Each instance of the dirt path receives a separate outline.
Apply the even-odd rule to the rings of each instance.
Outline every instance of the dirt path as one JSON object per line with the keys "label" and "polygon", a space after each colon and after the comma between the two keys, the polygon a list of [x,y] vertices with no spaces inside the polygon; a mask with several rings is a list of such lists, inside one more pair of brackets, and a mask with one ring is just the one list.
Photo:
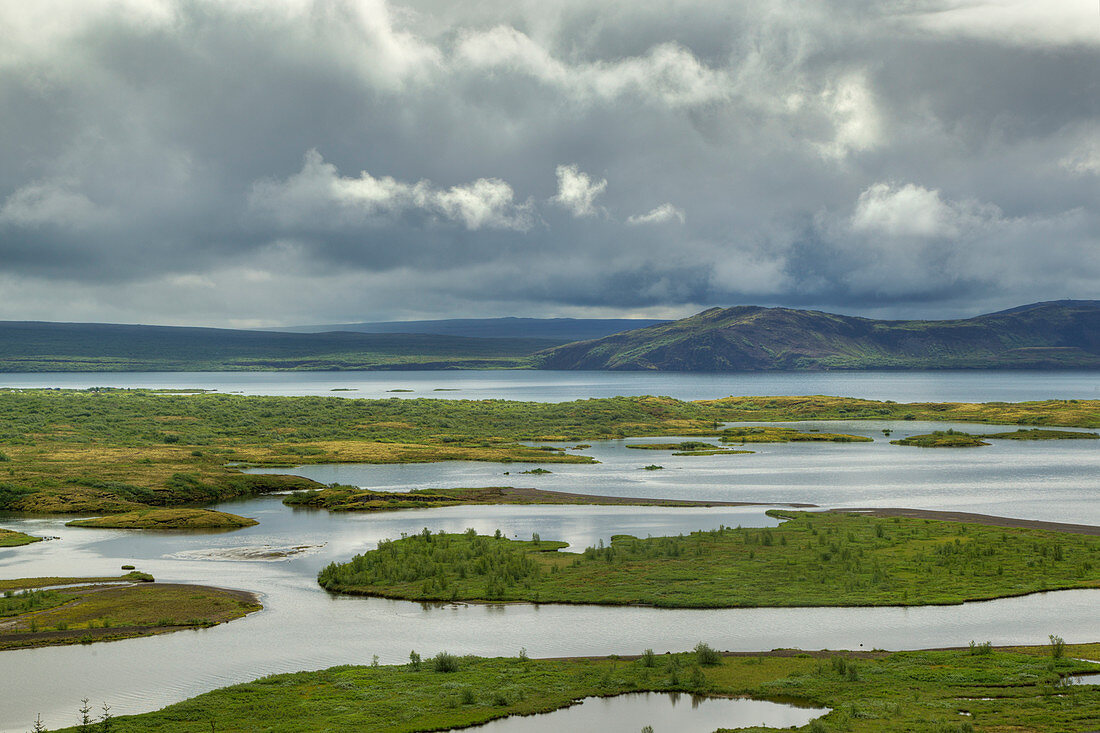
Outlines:
{"label": "dirt path", "polygon": [[1039,521],[963,512],[898,508],[833,508],[830,512],[865,514],[878,517],[896,517],[919,518],[961,522],[1008,528],[1036,529],[1057,532],[1096,536],[1100,536],[1100,526]]}

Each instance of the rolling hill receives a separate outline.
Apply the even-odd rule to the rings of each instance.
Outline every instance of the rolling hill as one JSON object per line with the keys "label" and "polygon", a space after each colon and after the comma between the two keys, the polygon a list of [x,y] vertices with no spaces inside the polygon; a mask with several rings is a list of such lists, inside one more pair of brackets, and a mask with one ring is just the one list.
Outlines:
{"label": "rolling hill", "polygon": [[232,370],[333,370],[475,368],[514,368],[529,365],[528,354],[561,342],[546,339],[524,338],[476,338],[422,334],[372,334],[347,332],[308,334],[205,328],[131,325],[33,322],[0,322],[0,372]]}
{"label": "rolling hill", "polygon": [[476,338],[539,338],[565,343],[599,338],[624,331],[662,324],[669,321],[646,319],[603,319],[502,317],[498,318],[473,318],[407,321],[372,322],[286,327],[269,330],[280,332],[313,333],[340,331],[371,333],[407,333],[432,334]]}
{"label": "rolling hill", "polygon": [[1071,368],[1100,368],[1100,301],[1066,301],[1033,304],[967,319],[939,321],[887,321],[792,309],[745,306],[709,309],[688,318],[593,340],[559,346],[536,355],[536,365],[544,369],[646,370],[701,372],[776,370],[1021,368],[1044,369]]}

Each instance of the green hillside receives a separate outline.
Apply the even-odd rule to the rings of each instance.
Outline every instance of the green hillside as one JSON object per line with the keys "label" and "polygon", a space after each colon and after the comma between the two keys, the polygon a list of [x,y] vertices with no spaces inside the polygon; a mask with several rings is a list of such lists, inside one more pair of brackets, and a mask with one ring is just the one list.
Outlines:
{"label": "green hillside", "polygon": [[0,322],[0,372],[232,370],[335,370],[477,368],[514,368],[526,366],[528,354],[555,344],[552,340],[525,338],[473,338],[430,334],[292,333],[205,328],[130,325],[29,322]]}
{"label": "green hillside", "polygon": [[1100,301],[1060,301],[1030,305],[968,319],[941,321],[886,321],[801,310],[747,306],[714,308],[678,321],[550,349],[537,356],[539,368],[549,369],[649,370],[699,372],[759,370],[1009,368],[1043,369],[1062,368],[1100,368]]}

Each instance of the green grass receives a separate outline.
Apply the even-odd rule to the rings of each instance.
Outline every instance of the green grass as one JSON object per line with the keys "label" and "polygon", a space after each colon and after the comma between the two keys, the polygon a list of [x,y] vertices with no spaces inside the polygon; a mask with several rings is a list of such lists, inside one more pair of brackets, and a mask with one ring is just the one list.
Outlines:
{"label": "green grass", "polygon": [[133,571],[121,576],[75,577],[63,577],[51,576],[0,580],[0,592],[15,591],[36,588],[44,588],[54,586],[126,581],[147,582],[154,582],[154,576],[138,571]]}
{"label": "green grass", "polygon": [[[988,731],[1022,730],[1049,733],[1088,729],[1100,716],[1100,694],[1095,687],[1057,687],[1061,676],[1100,668],[1067,658],[1052,660],[1047,649],[1040,647],[975,654],[967,650],[851,654],[843,652],[812,653],[784,652],[719,657],[713,665],[703,663],[698,651],[627,658],[548,659],[449,657],[458,669],[443,671],[429,658],[418,664],[387,666],[341,666],[319,671],[276,675],[210,692],[155,712],[113,719],[113,731],[153,733],[208,730],[212,722],[220,733],[316,733],[341,730],[367,730],[379,733],[408,733],[471,726],[506,716],[550,712],[581,698],[644,691],[671,691],[797,701],[833,709],[816,724],[800,729],[868,733],[887,731],[964,731],[963,722]],[[1071,646],[1067,656],[1100,656],[1100,644]]]}
{"label": "green grass", "polygon": [[650,450],[691,451],[720,450],[720,447],[711,443],[699,441],[684,441],[676,443],[657,443],[635,444],[628,444],[623,447],[631,449]]}
{"label": "green grass", "polygon": [[321,571],[317,581],[329,591],[428,601],[514,601],[707,608],[761,606],[860,606],[952,604],[1059,589],[1100,587],[1100,538],[1036,530],[1008,529],[934,520],[772,510],[770,514],[791,518],[777,528],[698,531],[686,536],[640,539],[620,534],[606,547],[589,547],[579,554],[555,552],[556,542],[536,544],[467,534],[420,534],[380,543],[379,547],[341,564],[333,563]]}
{"label": "green grass", "polygon": [[29,535],[17,531],[4,529],[0,528],[0,548],[21,546],[44,540],[42,538]]}
{"label": "green grass", "polygon": [[991,445],[978,436],[952,430],[945,431],[935,431],[929,434],[914,435],[903,439],[890,441],[892,445],[927,447],[978,447]]}
{"label": "green grass", "polygon": [[0,618],[16,616],[57,606],[72,600],[74,596],[57,591],[35,590],[13,591],[4,591],[0,599]]}
{"label": "green grass", "polygon": [[[89,584],[97,579],[69,579],[84,582],[83,586],[56,591],[6,592],[0,600],[0,617],[7,617],[0,629],[0,650],[117,640],[190,628],[203,628],[242,617],[262,607],[251,594],[203,586],[163,584],[141,584],[129,586],[96,586]],[[24,584],[40,579],[21,579]]]}
{"label": "green grass", "polygon": [[274,397],[210,394],[164,394],[152,391],[101,389],[93,390],[0,390],[0,450],[9,460],[0,461],[0,509],[25,512],[107,514],[156,507],[198,506],[271,491],[318,488],[317,483],[295,476],[241,474],[235,466],[282,466],[319,463],[401,463],[463,460],[534,463],[593,463],[593,458],[549,446],[531,447],[529,441],[585,441],[647,436],[721,437],[736,442],[783,440],[870,440],[853,436],[753,427],[722,430],[722,421],[818,419],[916,419],[1100,427],[1100,401],[1048,401],[1039,403],[935,404],[908,405],[827,397],[800,398],[764,397],[689,403],[665,397],[621,397],[557,403],[418,399],[361,400],[332,397]]}
{"label": "green grass", "polygon": [[224,512],[202,509],[173,508],[169,509],[149,509],[102,517],[69,521],[66,526],[96,528],[139,529],[234,529],[259,524],[256,520]]}
{"label": "green grass", "polygon": [[727,449],[714,444],[700,441],[683,441],[676,443],[663,443],[629,444],[624,447],[633,449],[671,451],[673,456],[697,456],[750,454],[754,451]]}
{"label": "green grass", "polygon": [[299,492],[287,496],[283,501],[285,505],[339,511],[379,511],[465,505],[502,505],[506,504],[652,506],[681,507],[719,505],[723,502],[619,497],[568,493],[528,488],[498,487],[435,489],[417,489],[406,492],[374,491],[351,486],[334,485],[324,489]]}
{"label": "green grass", "polygon": [[847,434],[825,433],[814,431],[802,431],[791,428],[754,426],[752,427],[733,427],[723,430],[721,434],[721,441],[728,443],[778,443],[801,442],[873,442],[872,438]]}
{"label": "green grass", "polygon": [[1100,439],[1100,435],[1088,432],[1033,429],[1020,429],[1016,431],[982,435],[977,437],[988,439],[1027,440],[1050,440],[1081,439],[1090,440]]}
{"label": "green grass", "polygon": [[1021,402],[960,403],[946,402],[905,403],[816,395],[807,396],[732,397],[699,402],[716,410],[723,420],[745,422],[797,421],[810,420],[913,420],[1067,427],[1100,427],[1100,400],[1067,399]]}

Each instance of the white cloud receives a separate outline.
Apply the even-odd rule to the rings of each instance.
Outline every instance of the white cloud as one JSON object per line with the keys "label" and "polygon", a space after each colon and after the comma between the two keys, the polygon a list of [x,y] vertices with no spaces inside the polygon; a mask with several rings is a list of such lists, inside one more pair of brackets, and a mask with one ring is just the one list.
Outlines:
{"label": "white cloud", "polygon": [[1056,45],[1100,45],[1100,35],[1097,31],[1098,18],[1096,5],[1078,0],[995,0],[942,0],[934,4],[932,9],[911,14],[906,19],[921,29],[939,34],[952,35],[990,39],[1013,45],[1045,46]]}
{"label": "white cloud", "polygon": [[250,208],[286,227],[309,226],[324,228],[387,223],[408,212],[419,212],[434,219],[457,223],[469,230],[493,229],[528,230],[534,225],[533,202],[516,203],[512,187],[500,179],[477,179],[471,183],[442,189],[425,180],[414,183],[403,182],[389,176],[375,177],[363,170],[357,178],[341,177],[336,166],[326,162],[318,151],[312,149],[306,153],[301,171],[283,180],[262,180],[254,184],[249,196]]}
{"label": "white cloud", "polygon": [[664,203],[645,214],[629,216],[627,220],[627,224],[632,225],[638,225],[659,224],[674,221],[684,224],[686,220],[683,210],[669,203]]}
{"label": "white cloud", "polygon": [[674,43],[661,43],[650,48],[647,53],[618,60],[568,63],[557,58],[533,39],[513,27],[501,25],[485,31],[463,33],[454,53],[454,63],[459,67],[484,72],[506,70],[532,77],[544,84],[556,87],[577,100],[612,100],[625,96],[633,96],[675,107],[697,105],[728,98],[732,92],[732,81],[727,71],[706,66],[690,51]]}
{"label": "white cloud", "polygon": [[845,77],[821,92],[819,101],[822,109],[830,120],[833,128],[833,140],[817,146],[823,157],[837,159],[843,158],[852,152],[873,149],[880,141],[882,125],[870,86],[862,75],[855,74]]}
{"label": "white cloud", "polygon": [[606,179],[595,181],[587,174],[580,171],[576,164],[557,166],[556,173],[558,181],[558,193],[550,200],[570,211],[576,217],[582,217],[591,216],[598,213],[593,201],[608,187]]}
{"label": "white cloud", "polygon": [[850,220],[851,229],[855,232],[893,237],[915,237],[919,238],[956,237],[964,232],[1001,219],[1001,211],[995,206],[973,202],[944,202],[939,191],[912,184],[898,185],[886,183],[876,183],[861,193]]}
{"label": "white cloud", "polygon": [[51,180],[31,183],[13,192],[0,208],[0,224],[9,224],[24,227],[56,226],[70,228],[88,227],[106,222],[108,214],[95,204],[82,192],[74,190],[73,182],[64,180]]}
{"label": "white cloud", "polygon": [[1060,167],[1076,175],[1100,175],[1100,140],[1093,138],[1077,147],[1073,152],[1062,159],[1059,163]]}

